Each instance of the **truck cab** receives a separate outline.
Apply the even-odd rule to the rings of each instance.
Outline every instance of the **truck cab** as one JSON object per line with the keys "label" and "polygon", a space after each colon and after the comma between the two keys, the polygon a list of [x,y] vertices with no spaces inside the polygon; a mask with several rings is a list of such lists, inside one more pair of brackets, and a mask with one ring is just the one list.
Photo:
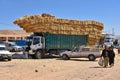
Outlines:
{"label": "truck cab", "polygon": [[111,34],[105,33],[107,34],[103,34],[103,35],[105,39],[104,45],[107,46],[114,46],[115,36],[112,34]]}
{"label": "truck cab", "polygon": [[31,48],[34,50],[40,49],[44,48],[43,43],[43,38],[40,36],[34,36],[31,44]]}
{"label": "truck cab", "polygon": [[[35,50],[44,48],[43,41],[42,37],[40,36],[31,36],[26,38],[26,43],[25,44],[26,48],[29,47],[30,47],[30,50],[34,51]],[[34,52],[30,53],[33,54],[33,53]]]}
{"label": "truck cab", "polygon": [[[29,36],[26,38],[25,47],[25,54],[27,51],[28,57],[30,55],[31,56],[38,59],[42,58],[41,53],[43,55],[43,52],[42,50],[45,49],[45,41],[43,40],[45,40],[42,34],[39,34],[39,35],[35,33],[33,35]],[[41,51],[42,51],[42,52],[41,52]]]}

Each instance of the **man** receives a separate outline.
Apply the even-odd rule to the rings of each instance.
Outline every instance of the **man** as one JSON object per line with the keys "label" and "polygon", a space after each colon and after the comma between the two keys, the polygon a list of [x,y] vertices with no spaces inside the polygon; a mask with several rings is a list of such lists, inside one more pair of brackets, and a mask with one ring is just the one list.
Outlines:
{"label": "man", "polygon": [[108,55],[109,59],[109,63],[110,67],[114,66],[114,62],[115,54],[112,47],[110,47],[109,50],[109,57]]}
{"label": "man", "polygon": [[109,47],[107,46],[105,46],[105,48],[102,52],[101,57],[105,58],[104,59],[104,67],[107,67],[108,65],[109,59],[108,55],[109,57],[109,50],[108,52]]}

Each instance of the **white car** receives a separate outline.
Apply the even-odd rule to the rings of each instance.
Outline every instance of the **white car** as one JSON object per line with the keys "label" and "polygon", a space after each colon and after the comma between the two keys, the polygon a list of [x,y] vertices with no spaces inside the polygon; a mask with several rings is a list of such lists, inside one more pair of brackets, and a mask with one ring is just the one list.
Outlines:
{"label": "white car", "polygon": [[8,61],[11,61],[12,59],[12,54],[6,49],[5,45],[0,45],[0,60],[8,59]]}
{"label": "white car", "polygon": [[12,47],[11,45],[12,51],[17,52],[18,51],[22,51],[24,49],[22,47],[17,45],[13,45]]}
{"label": "white car", "polygon": [[64,60],[67,60],[71,58],[87,58],[91,61],[94,61],[95,59],[100,57],[101,55],[101,51],[97,49],[83,48],[74,48],[73,50],[69,51],[67,51],[60,53],[60,57]]}
{"label": "white car", "polygon": [[12,52],[22,51],[24,49],[22,47],[17,45],[13,42],[7,42],[6,45],[7,50],[8,50]]}

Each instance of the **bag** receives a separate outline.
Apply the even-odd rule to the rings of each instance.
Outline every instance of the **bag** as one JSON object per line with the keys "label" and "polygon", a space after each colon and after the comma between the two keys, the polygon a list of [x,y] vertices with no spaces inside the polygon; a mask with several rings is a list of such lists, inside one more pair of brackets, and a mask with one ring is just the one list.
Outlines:
{"label": "bag", "polygon": [[98,62],[99,65],[102,66],[103,66],[104,62],[103,58],[101,57]]}

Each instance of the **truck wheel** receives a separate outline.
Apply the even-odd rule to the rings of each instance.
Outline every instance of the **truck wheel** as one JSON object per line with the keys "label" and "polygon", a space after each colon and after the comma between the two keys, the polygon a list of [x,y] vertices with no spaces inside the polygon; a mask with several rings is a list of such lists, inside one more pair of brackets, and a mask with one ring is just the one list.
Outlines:
{"label": "truck wheel", "polygon": [[88,56],[89,60],[90,61],[95,61],[95,56],[94,55],[90,55]]}
{"label": "truck wheel", "polygon": [[69,58],[65,53],[63,56],[62,54],[62,59],[65,60],[69,60]]}
{"label": "truck wheel", "polygon": [[43,56],[42,57],[42,52],[40,50],[36,52],[35,55],[36,60],[37,59],[41,59]]}

